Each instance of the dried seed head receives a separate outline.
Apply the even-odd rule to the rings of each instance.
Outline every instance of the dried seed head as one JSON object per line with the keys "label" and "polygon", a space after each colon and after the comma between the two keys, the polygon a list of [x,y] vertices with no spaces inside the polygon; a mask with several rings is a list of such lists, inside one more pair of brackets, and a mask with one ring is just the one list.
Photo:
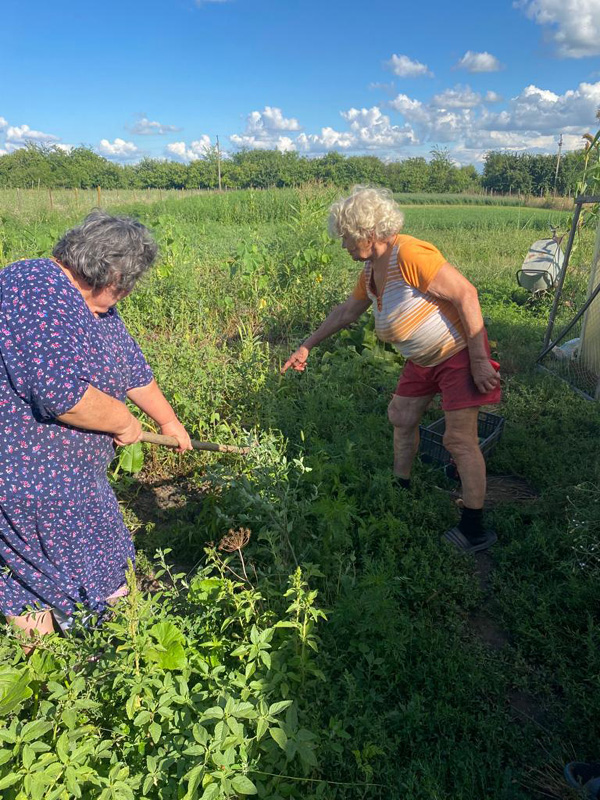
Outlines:
{"label": "dried seed head", "polygon": [[250,539],[251,533],[250,529],[245,528],[241,528],[237,530],[230,529],[228,533],[221,540],[218,546],[218,550],[224,550],[227,552],[232,552],[240,550],[246,546]]}

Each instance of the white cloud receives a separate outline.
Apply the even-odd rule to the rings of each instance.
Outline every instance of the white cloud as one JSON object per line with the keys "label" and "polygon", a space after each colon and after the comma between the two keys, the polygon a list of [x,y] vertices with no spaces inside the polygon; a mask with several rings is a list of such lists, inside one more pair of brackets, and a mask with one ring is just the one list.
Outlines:
{"label": "white cloud", "polygon": [[431,77],[434,75],[425,64],[411,59],[405,55],[399,55],[393,54],[389,60],[385,62],[384,66],[396,75],[400,77]]}
{"label": "white cloud", "polygon": [[600,54],[600,0],[519,0],[514,4],[523,10],[526,15],[540,25],[547,28],[560,56],[578,58]]}
{"label": "white cloud", "polygon": [[4,117],[0,117],[0,129],[4,129],[4,128],[8,127],[8,122]]}
{"label": "white cloud", "polygon": [[150,121],[145,114],[139,114],[136,122],[130,132],[136,135],[163,135],[174,132],[178,132],[182,129],[172,125],[165,125],[156,121]]}
{"label": "white cloud", "polygon": [[341,113],[342,118],[348,123],[349,131],[339,131],[329,127],[322,128],[320,134],[301,134],[296,138],[295,143],[298,149],[307,153],[320,154],[334,149],[349,153],[372,152],[382,155],[392,152],[397,152],[403,148],[417,143],[414,132],[408,124],[402,126],[392,125],[388,116],[382,113],[380,107],[374,106],[372,108],[350,109]]}
{"label": "white cloud", "polygon": [[481,104],[482,100],[481,95],[473,90],[468,86],[462,86],[458,85],[451,89],[447,89],[433,97],[430,102],[433,107],[446,109],[451,108],[472,108]]}
{"label": "white cloud", "polygon": [[394,81],[388,83],[382,82],[371,82],[368,86],[369,90],[378,90],[383,91],[388,94],[393,94],[396,89]]}
{"label": "white cloud", "polygon": [[246,133],[260,135],[263,133],[278,131],[300,131],[301,127],[297,119],[284,117],[280,108],[267,106],[261,111],[254,111],[249,114],[247,118]]}
{"label": "white cloud", "polygon": [[292,132],[298,132],[302,130],[300,123],[296,118],[285,118],[280,108],[267,106],[261,111],[253,111],[247,116],[245,130],[240,134],[234,134],[229,137],[233,145],[239,148],[262,149],[277,149],[283,152],[295,150],[295,144],[288,134]]}
{"label": "white cloud", "polygon": [[233,134],[229,137],[231,142],[235,147],[261,150],[276,149],[282,152],[296,150],[294,142],[289,136],[272,136],[268,137],[249,134]]}
{"label": "white cloud", "polygon": [[297,137],[296,142],[299,149],[305,152],[322,153],[332,150],[339,150],[346,151],[353,147],[354,142],[354,138],[351,133],[337,131],[330,127],[323,127],[320,134],[308,134],[302,133]]}
{"label": "white cloud", "polygon": [[568,90],[562,95],[531,85],[527,86],[521,93],[510,101],[508,110],[488,116],[484,126],[489,129],[510,130],[526,130],[555,135],[559,132],[580,134],[597,126],[595,115],[600,104],[600,81],[595,83],[581,83],[576,90]]}
{"label": "white cloud", "polygon": [[465,54],[454,67],[456,69],[465,69],[471,73],[495,72],[502,69],[502,65],[496,57],[486,51],[482,52],[476,52],[469,50]]}
{"label": "white cloud", "polygon": [[129,142],[117,137],[112,143],[106,139],[102,139],[97,149],[98,153],[108,158],[120,161],[134,161],[142,156],[142,152],[133,142]]}
{"label": "white cloud", "polygon": [[190,162],[201,158],[205,156],[207,151],[212,145],[210,137],[204,133],[198,140],[193,141],[188,145],[183,141],[171,143],[166,146],[165,151],[167,156],[183,162]]}
{"label": "white cloud", "polygon": [[452,156],[461,163],[476,163],[482,159],[486,151],[492,149],[546,153],[556,153],[558,135],[563,134],[564,149],[576,149],[582,146],[582,134],[597,127],[596,112],[600,102],[600,81],[596,83],[582,83],[576,88],[561,95],[549,90],[530,85],[510,100],[504,110],[492,112],[485,104],[499,102],[503,99],[493,92],[488,92],[483,96],[477,95],[467,87],[456,87],[441,92],[425,103],[401,93],[388,104],[413,129],[416,140],[424,144],[443,144],[449,146]]}
{"label": "white cloud", "polygon": [[360,109],[353,108],[345,112],[341,112],[341,116],[349,123],[350,131],[354,135],[355,143],[361,149],[375,149],[384,148],[395,149],[403,146],[417,143],[416,137],[411,127],[407,123],[403,126],[392,125],[388,116],[383,114],[378,106],[374,106],[369,109],[364,108]]}
{"label": "white cloud", "polygon": [[59,141],[59,137],[52,134],[45,133],[40,131],[32,130],[28,125],[24,124],[20,126],[8,126],[6,133],[6,143],[14,149],[24,146],[28,142],[33,142],[37,144],[52,144]]}

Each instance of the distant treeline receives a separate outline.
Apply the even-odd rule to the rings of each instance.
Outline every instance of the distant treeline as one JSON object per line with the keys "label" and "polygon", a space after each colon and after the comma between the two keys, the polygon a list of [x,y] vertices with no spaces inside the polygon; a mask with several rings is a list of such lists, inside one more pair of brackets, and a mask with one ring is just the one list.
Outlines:
{"label": "distant treeline", "polygon": [[359,184],[385,185],[395,192],[464,192],[485,190],[506,194],[510,193],[543,195],[554,191],[565,195],[572,192],[582,164],[581,153],[567,153],[561,160],[555,186],[556,156],[488,152],[482,175],[472,166],[457,166],[446,149],[434,148],[429,159],[415,157],[386,163],[375,156],[345,156],[333,151],[322,157],[306,157],[294,152],[280,152],[275,150],[241,151],[221,160],[215,148],[208,148],[202,157],[187,164],[164,160],[146,158],[133,165],[118,165],[85,147],[77,147],[68,152],[60,148],[30,145],[0,157],[0,188],[28,188],[37,187],[60,188],[147,189],[218,189],[220,168],[222,188],[260,188],[297,186],[314,180],[343,187]]}

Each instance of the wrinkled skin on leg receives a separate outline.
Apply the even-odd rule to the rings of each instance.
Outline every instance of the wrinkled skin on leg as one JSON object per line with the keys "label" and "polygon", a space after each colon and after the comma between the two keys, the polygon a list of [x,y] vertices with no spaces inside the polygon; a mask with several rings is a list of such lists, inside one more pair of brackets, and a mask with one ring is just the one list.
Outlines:
{"label": "wrinkled skin on leg", "polygon": [[424,413],[432,399],[433,395],[422,397],[405,397],[394,395],[388,407],[388,419],[394,427],[394,475],[406,479],[410,477],[412,465],[419,446],[419,424]]}
{"label": "wrinkled skin on leg", "polygon": [[443,440],[444,445],[456,463],[461,481],[464,506],[474,509],[483,508],[486,488],[486,465],[479,446],[478,435],[478,419],[479,407],[468,408],[445,412],[446,425]]}

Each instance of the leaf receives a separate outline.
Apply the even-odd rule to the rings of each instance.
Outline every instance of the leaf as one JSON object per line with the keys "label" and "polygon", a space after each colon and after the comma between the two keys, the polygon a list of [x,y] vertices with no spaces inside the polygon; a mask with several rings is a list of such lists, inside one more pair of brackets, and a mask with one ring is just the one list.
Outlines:
{"label": "leaf", "polygon": [[220,792],[219,785],[215,783],[210,783],[206,788],[200,800],[214,800],[218,797]]}
{"label": "leaf", "polygon": [[224,714],[223,709],[219,706],[215,706],[210,708],[203,712],[202,716],[202,720],[207,719],[222,719]]}
{"label": "leaf", "polygon": [[119,454],[118,467],[123,471],[131,474],[139,472],[142,469],[144,461],[144,456],[141,442],[136,443],[123,447]]}
{"label": "leaf", "polygon": [[267,651],[261,650],[259,656],[260,654],[260,658],[267,669],[271,669],[271,656]]}
{"label": "leaf", "polygon": [[190,800],[197,797],[197,790],[200,785],[204,773],[204,769],[203,765],[197,765],[187,774],[188,782],[187,791],[185,797],[186,800]]}
{"label": "leaf", "polygon": [[238,775],[231,781],[233,789],[240,794],[247,795],[252,795],[257,794],[257,788],[245,775]]}
{"label": "leaf", "polygon": [[187,665],[187,660],[184,648],[185,638],[182,632],[171,622],[162,622],[155,625],[150,629],[150,633],[156,640],[159,646],[155,648],[151,648],[145,653],[148,660],[156,663],[158,667],[167,670],[184,669]]}
{"label": "leaf", "polygon": [[312,767],[316,767],[318,764],[317,759],[314,752],[312,748],[307,745],[299,742],[297,747],[300,758],[305,765]]}
{"label": "leaf", "polygon": [[247,702],[240,702],[235,706],[233,711],[233,715],[238,718],[248,719],[252,719],[256,717],[256,711],[254,707],[251,703]]}
{"label": "leaf", "polygon": [[7,788],[14,784],[22,778],[22,775],[13,773],[6,776],[0,780],[0,789]]}
{"label": "leaf", "polygon": [[53,728],[53,723],[42,720],[38,720],[27,723],[21,731],[21,739],[26,742],[29,742],[35,739],[41,738],[46,733]]}
{"label": "leaf", "polygon": [[275,716],[285,710],[290,706],[291,706],[293,701],[289,700],[277,702],[271,705],[268,712],[270,716]]}
{"label": "leaf", "polygon": [[13,711],[32,695],[32,690],[29,685],[30,681],[30,674],[28,669],[16,669],[7,667],[0,670],[0,716],[5,716]]}
{"label": "leaf", "polygon": [[269,730],[269,732],[274,741],[278,744],[281,749],[285,751],[286,746],[288,741],[287,735],[283,729],[278,727],[274,727]]}
{"label": "leaf", "polygon": [[133,722],[134,726],[139,727],[144,725],[152,719],[152,715],[150,711],[144,709],[138,713]]}
{"label": "leaf", "polygon": [[133,719],[134,715],[141,702],[138,694],[132,694],[128,699],[125,704],[127,716],[129,719]]}
{"label": "leaf", "polygon": [[260,741],[268,730],[269,728],[269,724],[266,719],[263,718],[259,719],[256,728],[256,740],[260,742]]}
{"label": "leaf", "polygon": [[160,725],[156,722],[152,722],[149,728],[149,732],[155,744],[158,744],[162,734],[162,729]]}

